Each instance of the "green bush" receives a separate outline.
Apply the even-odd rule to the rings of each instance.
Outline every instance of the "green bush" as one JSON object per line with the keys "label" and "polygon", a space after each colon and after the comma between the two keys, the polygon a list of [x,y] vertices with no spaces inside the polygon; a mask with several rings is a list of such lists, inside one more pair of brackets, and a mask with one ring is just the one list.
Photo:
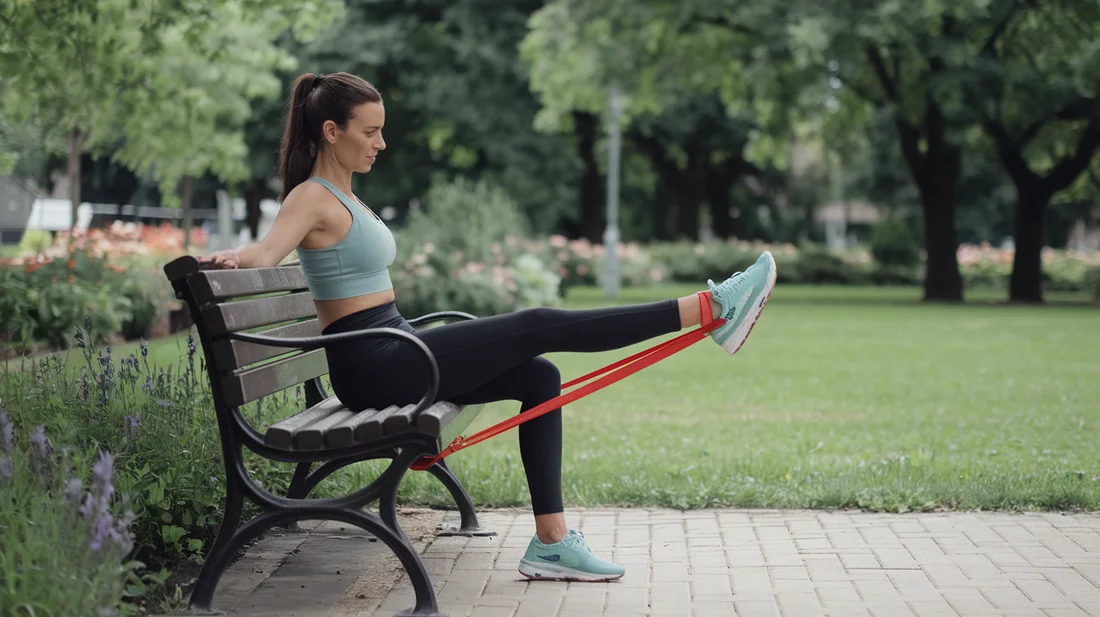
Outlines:
{"label": "green bush", "polygon": [[915,268],[920,262],[920,243],[902,224],[889,220],[874,224],[871,233],[871,254],[875,262],[880,266],[886,268]]}
{"label": "green bush", "polygon": [[75,329],[87,315],[91,315],[94,329],[105,341],[108,334],[119,334],[131,339],[146,335],[162,309],[166,291],[162,275],[156,280],[154,271],[143,272],[137,267],[133,271],[83,250],[75,250],[62,259],[53,259],[19,265],[0,266],[0,286],[6,291],[0,302],[0,337],[23,342],[41,341],[59,349],[69,346]]}
{"label": "green bush", "polygon": [[1042,263],[1043,275],[1043,286],[1046,291],[1078,292],[1087,290],[1087,273],[1089,266],[1084,262],[1073,259],[1066,259],[1048,258]]}
{"label": "green bush", "polygon": [[504,313],[535,306],[555,306],[560,304],[559,292],[561,277],[533,244],[522,236],[525,226],[515,203],[504,193],[483,183],[474,184],[461,179],[452,184],[434,186],[429,192],[424,210],[413,213],[406,227],[395,231],[399,253],[390,272],[404,314],[411,316],[442,310],[459,310],[482,316]]}
{"label": "green bush", "polygon": [[876,285],[918,286],[923,283],[923,273],[918,267],[898,266],[887,266],[876,264],[867,274],[868,281]]}
{"label": "green bush", "polygon": [[986,258],[969,264],[960,266],[960,272],[965,288],[983,288],[1001,290],[1007,290],[1012,267],[1011,264],[1000,263]]}
{"label": "green bush", "polygon": [[1085,288],[1095,299],[1100,300],[1100,266],[1092,266],[1084,273],[1085,280],[1084,284]]}
{"label": "green bush", "polygon": [[124,592],[140,563],[123,561],[131,550],[130,515],[120,515],[114,485],[113,456],[101,451],[93,465],[79,449],[55,449],[42,424],[35,428],[26,440],[12,438],[25,432],[15,430],[4,410],[0,410],[0,527],[0,544],[3,548],[0,571],[0,616],[100,617],[105,614],[132,613],[132,607],[123,603]]}
{"label": "green bush", "polygon": [[[669,281],[699,284],[709,279],[721,281],[737,271],[742,271],[754,263],[762,250],[749,249],[734,243],[708,243],[675,242],[651,244],[647,248],[654,262],[667,273]],[[782,267],[779,273],[782,277]]]}
{"label": "green bush", "polygon": [[[135,558],[153,567],[200,560],[217,531],[223,507],[224,475],[217,424],[213,420],[213,402],[201,355],[190,336],[181,352],[182,363],[162,368],[149,363],[148,347],[143,344],[139,354],[120,358],[112,357],[111,347],[95,348],[89,342],[93,337],[78,329],[74,341],[82,354],[82,364],[69,367],[53,355],[37,362],[24,361],[22,369],[0,374],[0,398],[12,405],[10,411],[17,423],[24,425],[46,424],[52,433],[79,448],[105,447],[114,454],[118,490],[127,497],[135,517],[133,523]],[[248,466],[261,483],[271,489],[285,491],[293,468],[261,460]],[[302,407],[301,391],[267,398],[259,404],[266,413],[255,419],[258,426]]]}
{"label": "green bush", "polygon": [[794,263],[791,277],[795,282],[811,284],[845,284],[852,285],[869,283],[870,279],[866,272],[857,265],[847,262],[839,256],[820,247],[808,246],[799,250],[797,259]]}
{"label": "green bush", "polygon": [[402,231],[406,243],[422,245],[418,249],[430,244],[440,251],[462,253],[462,259],[470,262],[499,263],[496,258],[502,254],[502,244],[508,236],[522,238],[527,236],[527,225],[516,204],[506,192],[483,181],[474,182],[461,177],[450,183],[435,182],[425,197],[425,209],[414,209]]}
{"label": "green bush", "polygon": [[44,251],[52,245],[53,239],[48,231],[42,230],[26,230],[23,235],[18,246],[20,254],[32,254]]}

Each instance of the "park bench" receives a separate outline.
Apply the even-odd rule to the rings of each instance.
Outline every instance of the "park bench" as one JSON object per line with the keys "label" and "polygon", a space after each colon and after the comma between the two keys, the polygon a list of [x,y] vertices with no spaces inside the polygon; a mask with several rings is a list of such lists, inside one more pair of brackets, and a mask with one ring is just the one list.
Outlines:
{"label": "park bench", "polygon": [[[398,525],[396,513],[397,487],[412,464],[423,456],[437,454],[472,422],[483,406],[460,406],[436,399],[439,371],[430,350],[415,336],[397,329],[380,328],[322,336],[302,269],[297,263],[268,268],[220,270],[184,255],[163,268],[179,299],[186,304],[201,343],[214,401],[226,471],[225,511],[219,533],[208,551],[188,603],[192,609],[210,612],[215,589],[225,568],[243,546],[273,527],[293,527],[301,520],[334,520],[357,526],[384,542],[400,560],[415,590],[415,608],[398,615],[440,616],[433,586],[418,553]],[[417,404],[353,412],[325,392],[321,379],[328,371],[324,345],[336,340],[395,337],[415,346],[429,361],[431,385]],[[390,464],[367,486],[339,498],[313,499],[308,494],[328,475],[354,462],[389,458]],[[241,407],[262,398],[300,385],[305,391],[305,409],[260,431],[246,420]],[[253,481],[243,461],[244,447],[268,459],[297,464],[286,496],[276,495]],[[461,516],[461,526],[442,529],[441,535],[494,535],[480,529],[471,498],[442,460],[428,469],[453,496]],[[427,315],[409,321],[415,328],[443,321],[476,318],[466,313],[447,311]],[[240,526],[245,498],[259,506],[261,513]],[[378,500],[378,515],[364,509]]]}

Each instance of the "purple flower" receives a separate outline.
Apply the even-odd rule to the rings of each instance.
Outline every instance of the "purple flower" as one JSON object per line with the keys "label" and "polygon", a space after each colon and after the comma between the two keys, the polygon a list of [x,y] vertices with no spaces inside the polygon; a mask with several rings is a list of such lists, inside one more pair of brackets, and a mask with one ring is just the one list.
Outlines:
{"label": "purple flower", "polygon": [[6,411],[0,410],[0,451],[7,455],[11,455],[13,431],[13,425],[9,420]]}
{"label": "purple flower", "polygon": [[79,504],[83,495],[83,482],[78,478],[72,478],[67,483],[65,489],[65,497],[68,502],[75,504]]}
{"label": "purple flower", "polygon": [[131,428],[138,428],[141,424],[141,416],[139,411],[132,416],[130,415],[125,415],[125,420],[129,422]]}
{"label": "purple flower", "polygon": [[38,425],[32,432],[30,436],[30,442],[36,454],[44,460],[48,460],[51,456],[53,452],[53,447],[49,439],[45,434],[45,425]]}
{"label": "purple flower", "polygon": [[109,505],[114,489],[112,482],[113,456],[107,452],[101,452],[99,458],[93,467],[92,486],[80,510],[80,514],[90,526],[89,548],[93,551],[114,548],[125,554],[132,550],[132,540],[129,531],[132,520],[129,515],[117,520],[110,513]]}

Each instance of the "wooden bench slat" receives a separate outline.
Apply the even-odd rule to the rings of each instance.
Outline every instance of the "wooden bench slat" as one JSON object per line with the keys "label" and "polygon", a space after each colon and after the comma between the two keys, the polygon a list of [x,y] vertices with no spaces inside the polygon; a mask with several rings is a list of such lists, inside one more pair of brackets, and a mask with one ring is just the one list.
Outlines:
{"label": "wooden bench slat", "polygon": [[445,447],[469,425],[484,406],[480,405],[462,407],[445,401],[435,403],[419,415],[414,425],[409,424],[415,405],[391,406],[381,409],[369,409],[358,412],[350,411],[335,397],[330,397],[317,405],[271,426],[267,431],[265,442],[272,446],[305,451],[341,448],[363,444],[411,430],[440,439],[440,447]]}
{"label": "wooden bench slat", "polygon": [[389,406],[368,417],[354,428],[354,443],[359,444],[367,443],[380,439],[383,435],[383,422],[390,414],[399,409],[397,406]]}
{"label": "wooden bench slat", "polygon": [[329,429],[326,435],[326,446],[330,448],[338,448],[354,445],[355,441],[355,432],[357,427],[365,422],[380,411],[376,409],[366,409],[353,415],[337,425]]}
{"label": "wooden bench slat", "polygon": [[383,433],[386,435],[392,435],[407,432],[412,425],[413,420],[412,413],[416,407],[415,403],[404,406],[390,414],[383,422]]}
{"label": "wooden bench slat", "polygon": [[299,429],[295,434],[295,450],[319,450],[325,448],[325,437],[328,431],[333,427],[352,417],[355,413],[345,408],[341,408],[326,417]]}
{"label": "wooden bench slat", "polygon": [[311,293],[301,292],[219,304],[203,309],[203,316],[209,332],[214,335],[219,335],[316,316],[316,312]]}
{"label": "wooden bench slat", "polygon": [[323,348],[279,360],[223,378],[222,386],[225,402],[229,406],[239,406],[328,373],[327,359]]}
{"label": "wooden bench slat", "polygon": [[421,433],[438,437],[443,433],[443,429],[457,416],[461,408],[452,403],[446,402],[437,402],[419,415],[416,421],[416,430]]}
{"label": "wooden bench slat", "polygon": [[[279,347],[228,339],[218,340],[214,345],[215,361],[219,370],[224,371],[234,370],[281,355],[286,354],[295,350],[285,347]],[[274,337],[289,338],[318,336],[321,332],[318,319],[313,319],[258,332],[256,334]]]}
{"label": "wooden bench slat", "polygon": [[308,289],[304,274],[300,266],[284,266],[265,268],[248,268],[228,270],[208,270],[197,273],[190,282],[193,292],[200,304],[237,297],[287,291],[295,291]]}
{"label": "wooden bench slat", "polygon": [[330,397],[320,403],[306,410],[272,425],[267,430],[265,436],[265,443],[270,446],[287,449],[292,449],[294,441],[294,433],[300,428],[322,419],[340,410],[344,405],[335,397]]}

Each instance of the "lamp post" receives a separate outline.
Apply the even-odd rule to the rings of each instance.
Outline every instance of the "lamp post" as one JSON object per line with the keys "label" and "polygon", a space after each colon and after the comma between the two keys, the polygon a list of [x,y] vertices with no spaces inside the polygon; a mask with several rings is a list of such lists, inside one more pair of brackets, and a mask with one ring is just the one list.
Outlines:
{"label": "lamp post", "polygon": [[603,282],[605,294],[608,298],[617,298],[619,293],[621,278],[618,250],[620,235],[618,222],[620,175],[621,132],[619,120],[622,109],[622,103],[617,86],[612,85],[609,96],[608,133],[607,212],[607,223],[604,235],[605,263]]}

